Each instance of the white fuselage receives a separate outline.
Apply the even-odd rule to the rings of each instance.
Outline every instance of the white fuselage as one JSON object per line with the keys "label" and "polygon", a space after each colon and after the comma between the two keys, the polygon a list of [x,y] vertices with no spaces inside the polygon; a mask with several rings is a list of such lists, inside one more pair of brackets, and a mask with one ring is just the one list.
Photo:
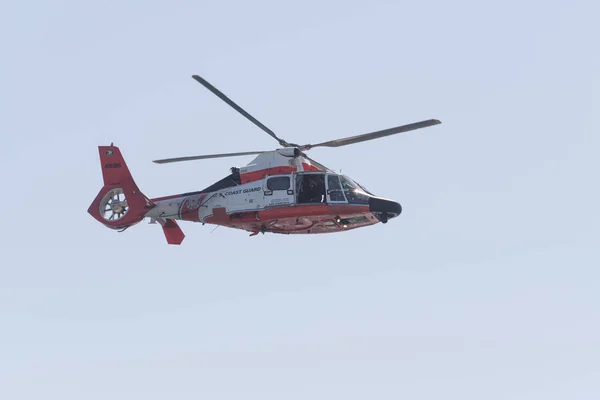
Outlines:
{"label": "white fuselage", "polygon": [[202,222],[213,214],[213,209],[224,208],[227,214],[232,213],[263,210],[275,206],[295,205],[295,194],[293,182],[293,174],[274,176],[290,179],[290,188],[285,190],[268,190],[267,181],[274,177],[269,177],[252,182],[222,189],[214,192],[185,195],[155,202],[156,207],[149,211],[146,216],[152,218],[166,218],[181,219],[182,211],[198,209],[198,220]]}

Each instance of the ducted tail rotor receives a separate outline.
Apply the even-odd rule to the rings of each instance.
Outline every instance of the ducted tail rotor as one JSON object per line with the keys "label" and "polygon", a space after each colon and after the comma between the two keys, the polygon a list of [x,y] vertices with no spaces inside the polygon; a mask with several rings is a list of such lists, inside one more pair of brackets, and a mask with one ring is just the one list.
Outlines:
{"label": "ducted tail rotor", "polygon": [[129,209],[126,197],[124,191],[120,188],[115,188],[106,193],[100,203],[99,207],[100,215],[107,221],[115,222],[125,217]]}

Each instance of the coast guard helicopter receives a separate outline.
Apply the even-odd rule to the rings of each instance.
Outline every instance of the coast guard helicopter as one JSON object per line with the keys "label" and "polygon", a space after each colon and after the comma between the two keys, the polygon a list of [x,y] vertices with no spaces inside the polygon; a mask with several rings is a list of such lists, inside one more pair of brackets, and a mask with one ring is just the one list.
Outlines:
{"label": "coast guard helicopter", "polygon": [[167,243],[177,245],[181,244],[185,236],[176,221],[188,221],[240,229],[250,232],[250,237],[265,232],[284,234],[313,234],[339,232],[387,222],[401,214],[402,208],[398,202],[376,196],[348,176],[339,174],[307,156],[306,151],[316,147],[339,147],[439,124],[438,120],[432,119],[388,129],[314,144],[299,145],[282,139],[200,76],[192,77],[276,140],[281,147],[271,151],[256,151],[193,156],[154,160],[160,164],[213,158],[256,155],[250,163],[241,168],[233,167],[229,175],[200,191],[150,199],[138,189],[118,146],[98,146],[104,185],[88,209],[89,214],[108,228],[122,231],[148,218],[162,227]]}

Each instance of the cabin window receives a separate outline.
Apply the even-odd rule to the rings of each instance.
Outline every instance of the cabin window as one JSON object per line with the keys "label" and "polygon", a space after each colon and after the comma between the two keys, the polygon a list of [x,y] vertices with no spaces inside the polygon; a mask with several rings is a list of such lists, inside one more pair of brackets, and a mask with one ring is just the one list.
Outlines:
{"label": "cabin window", "polygon": [[270,178],[267,181],[267,186],[268,190],[272,191],[281,190],[286,190],[290,189],[290,180],[289,176],[284,176],[280,177],[276,177]]}
{"label": "cabin window", "polygon": [[296,180],[296,184],[298,196],[297,202],[300,204],[313,203],[321,203],[325,202],[325,178],[324,174],[316,173],[308,173],[306,174],[298,174]]}

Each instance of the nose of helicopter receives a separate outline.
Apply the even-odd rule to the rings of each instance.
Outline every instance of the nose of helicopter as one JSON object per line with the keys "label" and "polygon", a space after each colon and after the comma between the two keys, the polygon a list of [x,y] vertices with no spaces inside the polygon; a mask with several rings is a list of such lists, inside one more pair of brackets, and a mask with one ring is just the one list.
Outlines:
{"label": "nose of helicopter", "polygon": [[396,217],[401,214],[402,210],[401,205],[397,202],[390,200],[377,197],[369,197],[369,209],[381,222],[385,223],[388,219]]}

